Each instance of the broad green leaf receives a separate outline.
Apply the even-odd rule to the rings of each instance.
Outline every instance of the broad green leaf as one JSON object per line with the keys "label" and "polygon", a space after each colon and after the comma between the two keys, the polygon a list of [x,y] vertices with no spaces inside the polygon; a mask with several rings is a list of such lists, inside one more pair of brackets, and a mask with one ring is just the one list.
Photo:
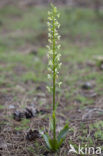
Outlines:
{"label": "broad green leaf", "polygon": [[52,149],[50,142],[50,138],[49,138],[48,134],[44,134],[44,132],[40,131],[40,133],[43,137],[45,141],[48,148],[51,149]]}
{"label": "broad green leaf", "polygon": [[59,149],[62,144],[64,140],[65,139],[61,139],[59,143],[58,141],[58,147]]}
{"label": "broad green leaf", "polygon": [[68,132],[69,128],[68,124],[66,124],[62,130],[60,132],[57,138],[58,142],[58,143],[64,140]]}

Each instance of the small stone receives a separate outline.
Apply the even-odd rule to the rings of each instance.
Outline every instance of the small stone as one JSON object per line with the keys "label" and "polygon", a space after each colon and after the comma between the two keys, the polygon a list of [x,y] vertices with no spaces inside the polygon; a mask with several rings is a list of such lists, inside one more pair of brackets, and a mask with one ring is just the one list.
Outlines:
{"label": "small stone", "polygon": [[37,55],[38,51],[37,53],[37,49],[33,49],[30,53],[30,54],[35,55]]}
{"label": "small stone", "polygon": [[92,88],[92,84],[89,82],[87,82],[82,85],[82,89],[91,89]]}
{"label": "small stone", "polygon": [[43,93],[46,89],[46,84],[43,82],[41,82],[40,85],[39,84],[36,88],[36,90],[41,91],[43,91]]}
{"label": "small stone", "polygon": [[41,90],[42,89],[41,86],[37,86],[36,89],[37,90]]}
{"label": "small stone", "polygon": [[27,132],[26,139],[30,141],[35,140],[38,138],[40,138],[40,134],[38,130],[33,130],[31,129]]}
{"label": "small stone", "polygon": [[13,105],[9,105],[9,109],[15,109],[15,106]]}
{"label": "small stone", "polygon": [[5,143],[1,143],[0,146],[0,150],[3,150],[7,148],[7,144]]}
{"label": "small stone", "polygon": [[103,64],[101,64],[100,69],[103,70]]}
{"label": "small stone", "polygon": [[77,113],[81,113],[81,110],[80,109],[76,110],[79,112]]}
{"label": "small stone", "polygon": [[17,121],[21,121],[22,119],[23,117],[24,119],[24,113],[23,113],[19,111],[15,111],[13,114],[13,119]]}

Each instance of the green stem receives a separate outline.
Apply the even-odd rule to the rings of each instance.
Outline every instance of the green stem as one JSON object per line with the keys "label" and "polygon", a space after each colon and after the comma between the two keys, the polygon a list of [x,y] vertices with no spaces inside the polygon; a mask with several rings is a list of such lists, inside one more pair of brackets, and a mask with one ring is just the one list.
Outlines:
{"label": "green stem", "polygon": [[55,26],[54,15],[53,18],[53,138],[55,141],[56,137],[56,125],[55,112],[55,88],[56,90],[55,85]]}
{"label": "green stem", "polygon": [[56,136],[56,122],[55,111],[53,111],[53,138],[55,144]]}

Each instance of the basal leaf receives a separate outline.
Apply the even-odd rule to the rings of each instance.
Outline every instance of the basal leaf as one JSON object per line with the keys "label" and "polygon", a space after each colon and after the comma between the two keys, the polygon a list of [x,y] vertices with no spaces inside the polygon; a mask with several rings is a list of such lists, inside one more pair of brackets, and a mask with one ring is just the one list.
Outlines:
{"label": "basal leaf", "polygon": [[43,137],[45,141],[48,148],[51,149],[52,149],[50,142],[50,138],[49,138],[48,134],[44,134],[44,132],[40,131],[40,133]]}
{"label": "basal leaf", "polygon": [[58,142],[58,143],[63,142],[63,141],[65,138],[68,132],[69,128],[68,124],[66,124],[62,130],[60,132],[57,138]]}

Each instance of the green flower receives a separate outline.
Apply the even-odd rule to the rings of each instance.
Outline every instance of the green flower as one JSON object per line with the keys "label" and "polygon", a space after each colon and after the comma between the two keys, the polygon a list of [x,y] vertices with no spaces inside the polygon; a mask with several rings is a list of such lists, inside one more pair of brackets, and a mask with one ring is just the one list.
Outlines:
{"label": "green flower", "polygon": [[[56,7],[52,5],[51,4],[52,8],[51,6],[51,11],[48,11],[48,23],[47,21],[48,29],[48,39],[49,45],[47,45],[48,52],[47,57],[48,55],[48,63],[49,67],[48,69],[49,73],[48,80],[49,78],[50,80],[50,75],[53,75],[54,74],[56,79],[56,81],[59,81],[57,80],[59,72],[58,70],[60,69],[61,65],[60,59],[61,55],[59,52],[59,51],[61,47],[61,45],[59,43],[60,37],[61,37],[58,32],[58,30],[60,27],[60,23],[58,21],[59,16],[60,18],[60,14],[58,12]],[[60,83],[58,82],[55,82],[55,85],[58,84]],[[53,76],[51,76],[53,78],[55,77]]]}

